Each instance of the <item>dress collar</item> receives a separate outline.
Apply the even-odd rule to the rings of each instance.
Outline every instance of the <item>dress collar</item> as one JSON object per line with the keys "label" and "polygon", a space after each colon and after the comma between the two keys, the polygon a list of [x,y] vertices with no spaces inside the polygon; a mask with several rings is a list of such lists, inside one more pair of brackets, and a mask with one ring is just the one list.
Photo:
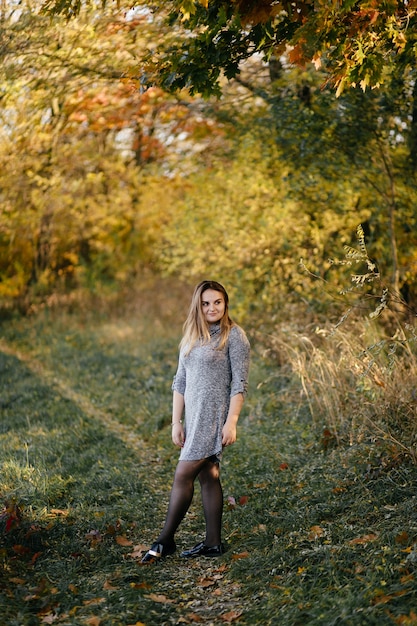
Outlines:
{"label": "dress collar", "polygon": [[220,332],[220,322],[216,322],[216,323],[210,325],[209,328],[210,337],[212,337]]}

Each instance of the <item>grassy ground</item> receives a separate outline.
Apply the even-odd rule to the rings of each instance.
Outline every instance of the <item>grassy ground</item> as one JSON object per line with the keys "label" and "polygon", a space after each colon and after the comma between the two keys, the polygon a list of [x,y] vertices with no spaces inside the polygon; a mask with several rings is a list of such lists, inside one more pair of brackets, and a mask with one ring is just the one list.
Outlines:
{"label": "grassy ground", "polygon": [[[140,557],[162,525],[177,454],[170,442],[170,382],[175,369],[181,321],[168,314],[166,306],[152,312],[140,301],[126,313],[41,313],[35,317],[4,322],[0,347],[0,493],[3,509],[0,520],[0,624],[12,626],[47,624],[74,625],[202,624],[353,625],[417,624],[417,606],[415,572],[417,560],[416,468],[376,438],[348,448],[335,447],[310,426],[308,411],[295,381],[263,360],[254,348],[250,394],[241,419],[238,443],[227,451],[222,468],[225,497],[224,534],[230,550],[219,560],[182,561],[176,554],[157,566],[140,566]],[[200,540],[204,529],[199,493],[177,536],[180,550]]]}

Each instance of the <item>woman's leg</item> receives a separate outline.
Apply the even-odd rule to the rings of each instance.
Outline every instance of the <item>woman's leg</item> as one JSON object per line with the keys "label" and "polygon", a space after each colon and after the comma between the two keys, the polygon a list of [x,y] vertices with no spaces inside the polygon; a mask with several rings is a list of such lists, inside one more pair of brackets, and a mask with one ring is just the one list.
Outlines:
{"label": "woman's leg", "polygon": [[206,524],[206,534],[205,545],[209,547],[221,545],[221,530],[223,506],[223,492],[220,480],[220,473],[219,464],[208,460],[206,464],[202,467],[198,476],[201,487],[202,500]]}
{"label": "woman's leg", "polygon": [[188,510],[192,501],[194,492],[194,483],[197,476],[208,460],[204,459],[195,461],[179,461],[176,470],[172,487],[166,520],[163,528],[156,542],[167,545],[172,543],[174,539],[174,535],[178,527]]}

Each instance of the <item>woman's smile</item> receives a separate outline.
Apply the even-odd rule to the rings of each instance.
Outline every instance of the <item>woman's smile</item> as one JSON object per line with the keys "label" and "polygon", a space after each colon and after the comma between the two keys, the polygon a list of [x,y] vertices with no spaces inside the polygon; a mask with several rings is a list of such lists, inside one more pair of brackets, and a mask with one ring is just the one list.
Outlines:
{"label": "woman's smile", "polygon": [[203,292],[202,296],[202,300],[201,304],[203,313],[207,322],[212,324],[217,322],[221,320],[225,312],[225,302],[224,297],[222,293],[211,289],[208,289]]}

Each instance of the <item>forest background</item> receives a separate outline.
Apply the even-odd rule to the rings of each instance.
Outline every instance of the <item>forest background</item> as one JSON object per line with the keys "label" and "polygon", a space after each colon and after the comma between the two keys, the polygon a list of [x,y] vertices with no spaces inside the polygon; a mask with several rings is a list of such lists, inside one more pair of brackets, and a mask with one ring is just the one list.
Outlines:
{"label": "forest background", "polygon": [[[264,395],[262,413],[272,412],[290,380],[291,406],[309,425],[308,445],[323,452],[366,444],[367,477],[375,478],[374,465],[391,481],[393,471],[415,472],[416,456],[415,364],[417,280],[416,176],[417,158],[416,8],[414,2],[194,2],[82,2],[67,0],[33,3],[5,1],[0,4],[1,68],[0,151],[0,301],[3,351],[24,360],[37,356],[54,371],[52,343],[60,360],[68,348],[59,348],[75,324],[101,325],[103,315],[114,320],[125,315],[146,318],[153,327],[151,335],[176,338],[193,283],[209,276],[225,284],[231,296],[233,317],[248,329],[255,354],[254,380]],[[14,468],[0,488],[6,504],[1,519],[8,531],[22,531],[22,514],[13,484],[21,484]],[[416,623],[409,575],[413,578],[411,560],[401,571],[404,582],[390,594],[375,593],[374,597],[409,599],[404,615],[396,606],[395,623]],[[399,550],[413,551],[415,529],[402,527],[401,515],[393,537]],[[168,426],[160,406],[141,427],[144,438]],[[321,520],[313,537],[327,541]],[[45,600],[44,616],[58,615]],[[77,334],[86,356],[92,346]],[[44,602],[46,592],[35,592],[35,601]],[[58,336],[39,339],[47,328]],[[5,540],[4,565],[12,549]],[[242,617],[235,609],[229,621]],[[11,400],[4,400],[5,417]]]}

